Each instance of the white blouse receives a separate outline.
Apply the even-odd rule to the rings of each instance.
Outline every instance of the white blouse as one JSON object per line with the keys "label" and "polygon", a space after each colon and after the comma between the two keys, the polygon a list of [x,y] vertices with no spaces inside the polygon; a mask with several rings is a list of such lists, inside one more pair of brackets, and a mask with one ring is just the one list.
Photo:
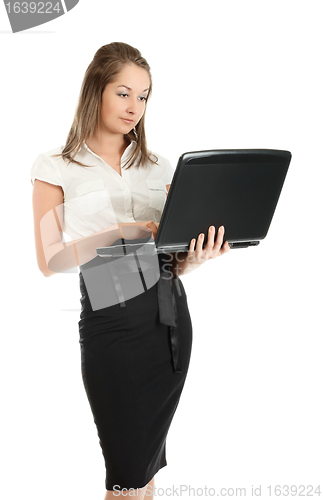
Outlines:
{"label": "white blouse", "polygon": [[165,202],[167,193],[166,185],[171,183],[174,172],[173,168],[167,159],[159,155],[155,154],[158,158],[158,164],[147,163],[147,166],[131,167],[125,170],[124,165],[135,144],[133,140],[123,154],[121,160],[121,176],[100,157],[90,150],[84,141],[75,159],[88,166],[83,167],[74,163],[67,164],[64,159],[51,156],[62,152],[63,146],[38,155],[31,169],[31,182],[37,179],[62,187],[64,194],[64,226],[63,231],[72,239],[76,239],[90,235],[117,223],[126,222],[136,222],[152,220],[159,223]]}

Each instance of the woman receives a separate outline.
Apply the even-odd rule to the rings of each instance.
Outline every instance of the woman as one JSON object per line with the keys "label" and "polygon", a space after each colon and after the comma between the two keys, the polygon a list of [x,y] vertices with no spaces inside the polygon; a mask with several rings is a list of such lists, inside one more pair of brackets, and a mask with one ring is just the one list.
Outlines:
{"label": "woman", "polygon": [[[37,259],[40,270],[47,277],[79,266],[82,310],[79,323],[82,377],[95,422],[106,467],[106,499],[115,498],[115,492],[123,490],[122,497],[132,497],[134,488],[139,499],[151,498],[155,474],[166,465],[165,447],[166,437],[180,398],[189,366],[192,338],[191,322],[184,287],[178,276],[196,269],[203,263],[229,251],[228,243],[223,244],[224,227],[220,228],[214,242],[215,228],[210,226],[206,246],[202,249],[204,234],[191,241],[188,253],[157,256],[160,276],[142,289],[134,287],[128,299],[123,294],[131,287],[121,287],[122,272],[113,274],[111,269],[117,261],[107,262],[96,254],[96,248],[127,240],[156,235],[160,218],[174,171],[165,158],[149,152],[146,145],[144,121],[146,105],[152,89],[150,67],[138,50],[124,43],[111,43],[100,48],[86,71],[74,120],[65,146],[40,155],[32,165],[33,202]],[[132,261],[129,284],[143,282],[144,272],[146,281],[156,262],[134,268]],[[106,306],[92,305],[98,300],[105,299],[113,288],[111,301]],[[168,262],[172,279],[167,281],[164,269]],[[105,287],[96,294],[92,288],[103,282]],[[110,280],[102,278],[110,264]],[[63,231],[71,237],[71,241],[63,242]]]}

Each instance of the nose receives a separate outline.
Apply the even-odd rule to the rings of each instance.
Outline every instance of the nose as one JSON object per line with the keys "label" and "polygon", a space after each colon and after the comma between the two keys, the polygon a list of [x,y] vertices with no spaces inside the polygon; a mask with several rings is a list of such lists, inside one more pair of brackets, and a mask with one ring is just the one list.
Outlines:
{"label": "nose", "polygon": [[134,116],[138,114],[139,110],[139,101],[135,98],[134,98],[130,100],[129,98],[128,102],[127,113],[128,113]]}

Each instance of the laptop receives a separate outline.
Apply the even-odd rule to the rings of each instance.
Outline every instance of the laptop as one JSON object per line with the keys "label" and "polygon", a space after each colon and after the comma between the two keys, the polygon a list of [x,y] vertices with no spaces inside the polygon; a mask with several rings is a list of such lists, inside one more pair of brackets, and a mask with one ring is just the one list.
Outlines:
{"label": "laptop", "polygon": [[192,238],[196,239],[201,232],[205,233],[204,247],[207,242],[208,229],[210,225],[215,225],[215,232],[223,224],[225,228],[224,241],[228,241],[231,248],[242,248],[258,245],[267,235],[282,189],[291,159],[291,152],[282,150],[262,149],[237,149],[233,150],[215,150],[188,152],[183,154],[178,161],[161,218],[156,238],[151,237],[140,240],[118,240],[114,246],[97,248],[97,254],[102,257],[122,256],[130,252],[151,253],[168,253],[180,251],[187,252]]}

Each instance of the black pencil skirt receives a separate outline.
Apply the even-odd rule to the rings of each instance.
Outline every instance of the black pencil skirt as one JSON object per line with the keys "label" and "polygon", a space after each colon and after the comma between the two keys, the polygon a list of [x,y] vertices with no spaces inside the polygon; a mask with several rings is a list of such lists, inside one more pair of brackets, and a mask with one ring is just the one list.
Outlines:
{"label": "black pencil skirt", "polygon": [[[186,378],[190,360],[192,341],[192,328],[185,290],[180,278],[172,279],[172,297],[176,310],[177,324],[176,328],[162,321],[161,307],[171,308],[171,301],[161,297],[159,286],[163,278],[162,273],[156,284],[142,293],[126,301],[121,308],[120,303],[93,312],[81,270],[80,274],[81,310],[79,329],[81,356],[81,370],[83,382],[96,427],[105,463],[106,472],[105,485],[107,490],[143,488],[161,468],[167,465],[165,449],[167,434],[179,402]],[[158,262],[163,262],[161,255]]]}

